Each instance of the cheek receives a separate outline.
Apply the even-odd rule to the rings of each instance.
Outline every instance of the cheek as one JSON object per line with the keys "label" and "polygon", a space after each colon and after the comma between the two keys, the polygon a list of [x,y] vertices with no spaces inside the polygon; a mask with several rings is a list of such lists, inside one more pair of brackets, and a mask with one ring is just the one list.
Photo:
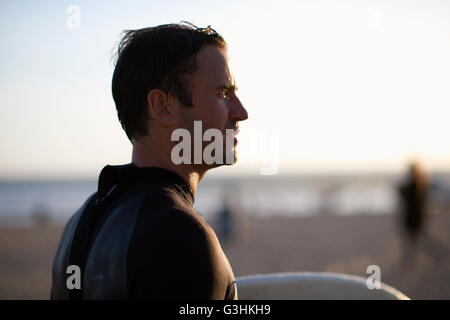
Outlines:
{"label": "cheek", "polygon": [[214,128],[223,129],[224,125],[227,123],[228,119],[229,112],[227,104],[227,101],[213,96],[208,98],[203,101],[201,108],[201,115],[200,119],[203,120],[203,124],[205,128]]}

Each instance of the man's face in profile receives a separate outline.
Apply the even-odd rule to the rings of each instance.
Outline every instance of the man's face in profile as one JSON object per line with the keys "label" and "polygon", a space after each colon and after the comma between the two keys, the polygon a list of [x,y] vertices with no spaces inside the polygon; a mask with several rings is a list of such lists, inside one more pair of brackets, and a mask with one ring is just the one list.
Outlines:
{"label": "man's face in profile", "polygon": [[[224,159],[227,152],[234,152],[234,162],[237,162],[236,151],[238,122],[248,118],[247,112],[236,95],[236,88],[234,80],[228,66],[228,57],[225,49],[210,45],[206,45],[197,53],[197,70],[189,77],[189,84],[188,88],[192,95],[192,108],[183,108],[182,113],[182,126],[190,131],[192,137],[194,138],[194,121],[198,120],[202,121],[202,135],[207,129],[214,128],[220,130],[223,134],[223,151]],[[226,150],[226,129],[230,129],[234,130],[233,136],[230,140],[234,140],[229,146],[232,150]],[[203,143],[203,150],[210,142],[207,141]],[[226,163],[225,158],[222,163]]]}

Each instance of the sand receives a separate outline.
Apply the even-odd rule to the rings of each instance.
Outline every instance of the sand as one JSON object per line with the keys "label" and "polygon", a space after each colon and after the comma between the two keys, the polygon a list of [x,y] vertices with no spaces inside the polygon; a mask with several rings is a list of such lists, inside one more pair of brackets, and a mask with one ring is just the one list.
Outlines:
{"label": "sand", "polygon": [[[450,214],[431,215],[427,228],[427,234],[421,237],[416,255],[405,255],[403,238],[395,215],[357,216],[342,217],[330,216],[322,216],[287,218],[278,217],[264,218],[241,218],[234,221],[235,227],[232,240],[228,242],[222,241],[223,248],[230,261],[236,277],[245,275],[276,272],[305,271],[319,271],[348,273],[367,277],[366,269],[370,265],[378,265],[381,269],[381,281],[393,286],[413,299],[450,299]],[[49,299],[52,261],[63,226],[52,226],[13,227],[0,227],[0,299]],[[217,225],[212,220],[211,223],[218,231],[219,238],[222,239]]]}

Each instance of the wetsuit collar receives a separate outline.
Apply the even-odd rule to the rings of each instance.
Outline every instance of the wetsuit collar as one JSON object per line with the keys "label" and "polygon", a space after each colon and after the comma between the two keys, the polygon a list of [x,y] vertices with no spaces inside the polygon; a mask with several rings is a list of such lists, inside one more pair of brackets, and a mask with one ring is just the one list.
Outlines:
{"label": "wetsuit collar", "polygon": [[143,168],[137,167],[132,163],[128,164],[114,166],[108,165],[103,168],[100,174],[98,185],[98,193],[100,197],[105,197],[115,185],[122,186],[129,186],[141,183],[170,188],[179,194],[189,202],[192,206],[194,202],[194,197],[193,192],[187,183],[177,174],[167,169],[156,167],[145,167]]}

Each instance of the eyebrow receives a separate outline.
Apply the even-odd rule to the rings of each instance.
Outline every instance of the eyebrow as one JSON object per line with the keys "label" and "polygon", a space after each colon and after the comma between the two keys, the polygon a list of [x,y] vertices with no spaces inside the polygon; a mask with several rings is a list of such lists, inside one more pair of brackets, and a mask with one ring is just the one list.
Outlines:
{"label": "eyebrow", "polygon": [[237,90],[237,87],[234,81],[228,81],[227,83],[223,84],[216,88],[216,90],[226,89],[229,90],[231,89],[235,91]]}

